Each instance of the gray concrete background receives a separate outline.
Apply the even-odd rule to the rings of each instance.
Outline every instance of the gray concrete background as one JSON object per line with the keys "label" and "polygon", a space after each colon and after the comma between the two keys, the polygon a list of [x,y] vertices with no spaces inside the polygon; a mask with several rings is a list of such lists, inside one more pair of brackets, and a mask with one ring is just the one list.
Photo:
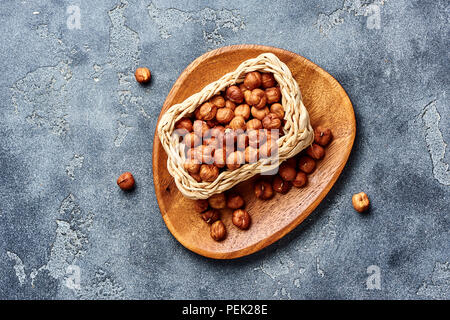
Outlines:
{"label": "gray concrete background", "polygon": [[[450,180],[449,165],[449,25],[450,9],[448,1],[244,1],[151,1],[10,1],[0,2],[0,105],[0,157],[2,184],[0,191],[0,299],[100,299],[104,298],[159,299],[321,299],[450,298],[449,191]],[[255,43],[276,46],[301,54],[324,68],[342,84],[354,104],[358,127],[354,149],[344,172],[325,199],[306,221],[279,242],[253,255],[232,261],[216,261],[199,256],[183,248],[166,229],[156,202],[152,180],[152,148],[156,121],[162,104],[176,78],[191,61],[211,48],[240,43]],[[370,213],[362,215],[352,210],[351,195],[365,190],[373,204]],[[134,173],[138,188],[132,193],[122,193],[115,184],[118,173],[127,170]],[[149,66],[153,75],[152,84],[143,88],[134,81],[133,72],[138,65]],[[67,8],[73,4],[80,8],[80,29],[69,29]],[[366,281],[373,269],[380,271],[380,289],[368,289]],[[72,285],[78,269],[80,273],[80,286]]]}

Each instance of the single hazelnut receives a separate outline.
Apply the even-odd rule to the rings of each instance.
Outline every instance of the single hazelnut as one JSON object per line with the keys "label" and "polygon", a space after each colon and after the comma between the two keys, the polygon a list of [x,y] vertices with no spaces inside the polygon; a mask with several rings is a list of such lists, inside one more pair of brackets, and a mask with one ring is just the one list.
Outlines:
{"label": "single hazelnut", "polygon": [[205,121],[199,120],[195,120],[193,124],[193,131],[198,137],[202,137],[206,136],[210,128],[209,127]]}
{"label": "single hazelnut", "polygon": [[306,149],[306,153],[312,158],[318,160],[322,159],[324,157],[325,153],[324,149],[320,145],[313,143],[311,146]]}
{"label": "single hazelnut", "polygon": [[258,149],[251,146],[247,146],[244,153],[246,163],[255,163],[258,161],[259,151]]}
{"label": "single hazelnut", "polygon": [[135,182],[133,175],[129,172],[123,172],[125,173],[121,174],[117,180],[117,183],[119,187],[123,190],[130,190],[134,188]]}
{"label": "single hazelnut", "polygon": [[245,230],[249,228],[251,220],[251,218],[247,211],[242,209],[238,209],[234,211],[233,212],[232,217],[232,221],[235,226],[243,230]]}
{"label": "single hazelnut", "polygon": [[135,72],[135,78],[137,82],[141,83],[145,83],[149,82],[151,78],[151,74],[149,69],[144,67],[139,67],[141,68],[137,68]]}
{"label": "single hazelnut", "polygon": [[273,197],[273,190],[272,186],[269,182],[262,180],[256,182],[254,188],[255,196],[260,199],[267,200]]}
{"label": "single hazelnut", "polygon": [[201,138],[194,133],[195,132],[191,132],[187,134],[184,137],[183,141],[185,145],[189,148],[193,148],[197,146],[201,143]]}
{"label": "single hazelnut", "polygon": [[229,124],[230,128],[236,131],[239,130],[245,131],[246,129],[246,124],[245,119],[241,116],[235,116],[230,122]]}
{"label": "single hazelnut", "polygon": [[262,119],[262,126],[267,129],[279,129],[281,125],[281,121],[276,114],[272,113],[270,113]]}
{"label": "single hazelnut", "polygon": [[245,201],[244,200],[239,194],[235,193],[232,193],[227,196],[227,207],[231,209],[237,209],[241,208],[245,205]]}
{"label": "single hazelnut", "polygon": [[229,100],[226,100],[225,105],[225,107],[230,109],[234,111],[236,107],[236,104],[233,102]]}
{"label": "single hazelnut", "polygon": [[225,167],[226,159],[226,153],[224,149],[216,149],[214,153],[214,165],[219,168],[221,168]]}
{"label": "single hazelnut", "polygon": [[184,117],[175,123],[175,129],[183,129],[187,131],[188,132],[192,132],[193,128],[193,125],[191,119]]}
{"label": "single hazelnut", "polygon": [[246,74],[244,81],[244,84],[247,89],[252,90],[261,86],[262,78],[261,73],[254,71],[255,72],[250,72]]}
{"label": "single hazelnut", "polygon": [[234,170],[238,169],[241,165],[245,163],[245,157],[243,152],[241,151],[235,151],[233,152],[232,152],[228,155],[226,163],[228,169],[230,170]]}
{"label": "single hazelnut", "polygon": [[[257,130],[262,129],[262,124],[260,120],[256,119],[251,119],[246,123],[246,127],[247,131],[253,130]],[[257,110],[259,110],[258,108]]]}
{"label": "single hazelnut", "polygon": [[281,93],[279,87],[272,87],[266,89],[265,92],[267,99],[267,103],[271,104],[280,101],[281,97]]}
{"label": "single hazelnut", "polygon": [[277,192],[282,194],[286,194],[291,188],[292,187],[292,183],[288,181],[284,181],[279,175],[276,175],[272,183],[273,190]]}
{"label": "single hazelnut", "polygon": [[202,179],[199,173],[190,173],[190,176],[197,182],[202,182]]}
{"label": "single hazelnut", "polygon": [[284,113],[285,115],[284,108],[280,103],[273,103],[270,108],[270,112],[276,115],[280,120],[284,119]]}
{"label": "single hazelnut", "polygon": [[195,200],[194,205],[195,211],[201,213],[207,210],[209,205],[207,200],[205,199],[198,199],[200,200]]}
{"label": "single hazelnut", "polygon": [[281,178],[285,181],[292,181],[294,180],[296,176],[296,169],[290,166],[285,162],[284,162],[280,165],[279,170],[279,174]]}
{"label": "single hazelnut", "polygon": [[216,95],[210,99],[210,102],[218,108],[221,108],[225,106],[225,99],[220,95]]}
{"label": "single hazelnut", "polygon": [[252,107],[251,110],[251,115],[255,118],[261,121],[266,116],[270,113],[269,109],[270,108],[266,107],[259,109],[255,107]]}
{"label": "single hazelnut", "polygon": [[295,187],[300,188],[306,185],[308,180],[307,177],[307,176],[304,172],[300,171],[296,174],[294,181],[293,179],[292,183]]}
{"label": "single hazelnut", "polygon": [[352,203],[355,210],[359,212],[363,212],[365,211],[369,208],[370,202],[368,196],[363,192],[359,192],[361,193],[355,194],[352,197]]}
{"label": "single hazelnut", "polygon": [[209,182],[216,180],[219,174],[219,169],[215,166],[212,164],[202,164],[200,168],[199,174],[202,181]]}
{"label": "single hazelnut", "polygon": [[224,239],[226,236],[226,230],[225,226],[221,220],[217,220],[219,221],[216,221],[211,225],[210,232],[211,237],[216,241],[220,241]]}
{"label": "single hazelnut", "polygon": [[271,73],[263,73],[261,77],[261,83],[263,88],[267,88],[274,87],[276,84],[276,82],[273,74]]}
{"label": "single hazelnut", "polygon": [[237,116],[242,116],[247,121],[250,116],[250,107],[246,104],[242,104],[238,106],[237,106],[234,112],[234,115]]}
{"label": "single hazelnut", "polygon": [[201,216],[204,221],[209,224],[212,224],[220,219],[220,213],[219,211],[214,209],[211,209],[203,213],[202,214]]}
{"label": "single hazelnut", "polygon": [[314,131],[314,142],[322,146],[324,146],[328,145],[332,138],[332,134],[330,129],[321,127],[319,125]]}
{"label": "single hazelnut", "polygon": [[199,111],[199,119],[204,120],[211,120],[216,116],[217,108],[215,105],[209,102],[206,102],[200,106]]}
{"label": "single hazelnut", "polygon": [[224,193],[218,193],[220,194],[215,194],[211,196],[208,200],[209,205],[214,209],[224,209],[226,206],[227,202],[226,197]]}
{"label": "single hazelnut", "polygon": [[226,95],[227,99],[231,100],[233,103],[237,103],[238,104],[242,103],[244,96],[241,90],[236,86],[235,85],[228,87],[228,89],[226,91]]}
{"label": "single hazelnut", "polygon": [[314,170],[316,165],[315,160],[308,156],[303,156],[299,159],[298,166],[299,169],[307,174],[312,173]]}
{"label": "single hazelnut", "polygon": [[193,160],[188,160],[184,163],[184,167],[187,172],[191,174],[194,173],[194,174],[199,172],[200,168],[200,164],[199,162],[192,159]]}
{"label": "single hazelnut", "polygon": [[265,92],[261,89],[258,88],[251,91],[250,90],[245,92],[244,97],[245,95],[245,100],[248,105],[253,106],[259,109],[266,107],[267,99]]}
{"label": "single hazelnut", "polygon": [[217,110],[216,117],[216,118],[219,123],[226,124],[228,123],[234,118],[235,114],[231,109],[225,107]]}

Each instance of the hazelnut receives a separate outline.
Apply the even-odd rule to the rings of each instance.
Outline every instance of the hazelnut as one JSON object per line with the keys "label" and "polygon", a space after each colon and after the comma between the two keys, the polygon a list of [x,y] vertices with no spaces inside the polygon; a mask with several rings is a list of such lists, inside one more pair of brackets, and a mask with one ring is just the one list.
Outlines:
{"label": "hazelnut", "polygon": [[[247,131],[253,130],[257,130],[262,129],[262,124],[260,120],[256,119],[251,119],[246,123],[246,127]],[[258,108],[257,110],[259,110]]]}
{"label": "hazelnut", "polygon": [[125,173],[121,174],[117,180],[117,183],[119,187],[123,190],[130,190],[134,188],[135,182],[133,175],[129,172],[123,172]]}
{"label": "hazelnut", "polygon": [[249,138],[247,134],[245,133],[239,133],[237,134],[236,149],[240,151],[244,151],[246,147],[247,147],[249,142]]}
{"label": "hazelnut", "polygon": [[259,109],[266,107],[267,99],[265,92],[261,89],[258,88],[251,91],[250,90],[245,92],[244,97],[245,95],[245,100],[247,104],[255,107]]}
{"label": "hazelnut", "polygon": [[187,172],[191,174],[194,173],[194,174],[198,173],[200,169],[200,165],[199,161],[196,161],[192,159],[193,160],[189,160],[184,163],[184,167]]}
{"label": "hazelnut", "polygon": [[183,142],[187,147],[192,148],[198,146],[201,142],[201,138],[194,133],[195,132],[191,132],[184,136]]}
{"label": "hazelnut", "polygon": [[325,153],[324,149],[320,145],[313,143],[311,146],[306,149],[306,153],[312,158],[318,160],[322,159],[324,157]]}
{"label": "hazelnut", "polygon": [[226,99],[225,106],[225,107],[230,109],[234,111],[236,107],[235,103],[231,102],[233,101],[227,100]]}
{"label": "hazelnut", "polygon": [[261,77],[261,83],[263,88],[267,88],[274,87],[276,84],[276,80],[275,82],[274,75],[271,73],[263,73]]}
{"label": "hazelnut", "polygon": [[314,131],[314,142],[322,146],[324,146],[328,145],[332,138],[332,134],[330,129],[321,127],[319,125]]}
{"label": "hazelnut", "polygon": [[244,99],[244,95],[241,90],[237,86],[233,85],[234,86],[230,86],[226,91],[226,97],[234,103],[238,103],[238,104],[242,103],[243,99]]}
{"label": "hazelnut", "polygon": [[236,131],[239,130],[245,131],[246,130],[246,126],[245,119],[241,116],[236,116],[230,121],[229,126],[230,128]]}
{"label": "hazelnut", "polygon": [[200,168],[199,174],[202,181],[209,182],[216,180],[219,174],[219,169],[215,166],[212,164],[202,164]]}
{"label": "hazelnut", "polygon": [[370,202],[368,196],[363,192],[359,192],[361,193],[355,194],[352,197],[352,203],[355,210],[359,212],[363,212],[367,210],[369,208]]}
{"label": "hazelnut", "polygon": [[197,181],[195,182],[202,182],[202,178],[201,178],[199,173],[190,173],[191,177],[195,180]]}
{"label": "hazelnut", "polygon": [[226,160],[226,153],[224,149],[216,149],[214,153],[214,165],[219,168],[223,168],[225,166]]}
{"label": "hazelnut", "polygon": [[229,170],[233,170],[238,169],[244,162],[245,164],[245,157],[243,152],[241,151],[234,151],[228,155],[226,163],[227,167]]}
{"label": "hazelnut", "polygon": [[227,202],[226,197],[224,193],[218,193],[220,194],[215,194],[211,196],[208,200],[209,205],[214,209],[224,209],[226,206]]}
{"label": "hazelnut", "polygon": [[217,137],[212,136],[209,134],[207,134],[205,138],[204,136],[203,143],[203,145],[211,147],[214,149],[217,149],[215,148],[219,147],[219,139],[215,138]]}
{"label": "hazelnut", "polygon": [[222,138],[225,131],[225,128],[222,126],[216,126],[211,129],[210,130],[210,135],[219,139]]}
{"label": "hazelnut", "polygon": [[137,82],[141,83],[145,83],[149,82],[151,78],[151,74],[149,69],[144,67],[139,67],[141,68],[137,68],[135,72],[135,78]]}
{"label": "hazelnut", "polygon": [[[231,148],[232,150],[234,147],[234,145],[237,141],[237,132],[230,128],[226,128],[224,133],[223,140],[224,144],[227,148],[227,149]],[[227,151],[229,151],[228,149]]]}
{"label": "hazelnut", "polygon": [[260,145],[262,145],[266,140],[265,130],[247,130],[247,134],[249,142],[249,145],[256,148],[257,147]]}
{"label": "hazelnut", "polygon": [[209,102],[205,102],[207,103],[202,104],[199,109],[198,119],[205,120],[211,120],[216,116],[217,108],[215,105]]}
{"label": "hazelnut", "polygon": [[237,116],[242,116],[247,121],[250,116],[250,107],[246,104],[242,104],[238,106],[237,106],[234,112],[234,115]]}
{"label": "hazelnut", "polygon": [[274,190],[279,193],[284,194],[285,194],[291,189],[292,185],[292,183],[288,181],[284,181],[278,174],[274,179],[272,183],[273,189]]}
{"label": "hazelnut", "polygon": [[259,120],[264,120],[262,119],[270,113],[270,112],[268,107],[266,107],[261,109],[255,108],[257,107],[252,107],[251,110],[251,115],[255,118]]}
{"label": "hazelnut", "polygon": [[193,128],[193,126],[192,121],[188,118],[184,117],[175,123],[175,129],[183,129],[187,131],[188,132],[192,132]]}
{"label": "hazelnut", "polygon": [[284,119],[284,107],[279,103],[273,103],[270,108],[270,112],[276,115],[280,120],[283,119]]}
{"label": "hazelnut", "polygon": [[243,84],[245,83],[241,83],[239,86],[240,91],[241,90],[245,97],[245,91],[248,91],[248,88]]}
{"label": "hazelnut", "polygon": [[193,124],[193,130],[195,134],[199,137],[204,137],[208,132],[210,128],[209,127],[205,121],[199,120],[195,120]]}
{"label": "hazelnut", "polygon": [[199,163],[212,164],[213,162],[214,150],[215,150],[212,146],[208,146],[202,145],[194,149],[194,159]]}
{"label": "hazelnut", "polygon": [[248,146],[245,150],[244,154],[246,163],[256,163],[258,159],[259,153],[258,149],[251,146]]}
{"label": "hazelnut", "polygon": [[280,101],[281,97],[281,93],[279,87],[272,87],[266,89],[265,92],[267,99],[267,103],[271,104]]}
{"label": "hazelnut", "polygon": [[300,171],[296,174],[294,181],[293,179],[292,184],[296,187],[300,188],[306,185],[307,181],[308,181],[307,176],[304,172]]}
{"label": "hazelnut", "polygon": [[235,114],[231,109],[225,107],[217,110],[216,117],[216,118],[219,123],[226,124],[228,123],[234,118]]}
{"label": "hazelnut", "polygon": [[298,166],[299,170],[303,171],[304,173],[308,174],[314,171],[316,165],[315,160],[308,156],[303,156],[299,159]]}
{"label": "hazelnut", "polygon": [[216,241],[220,241],[224,239],[226,236],[226,230],[225,226],[221,220],[218,220],[211,225],[210,232],[211,237]]}
{"label": "hazelnut", "polygon": [[210,102],[218,108],[221,108],[225,106],[225,99],[220,95],[216,95],[210,99]]}
{"label": "hazelnut", "polygon": [[266,137],[266,141],[262,144],[260,146],[259,150],[260,154],[260,158],[266,158],[277,154],[278,150],[278,146],[277,142],[274,138],[274,137],[267,133]]}
{"label": "hazelnut", "polygon": [[262,126],[267,129],[279,129],[281,125],[281,121],[277,116],[277,115],[273,113],[269,113],[268,115],[263,118],[262,122]]}
{"label": "hazelnut", "polygon": [[247,89],[252,90],[261,86],[262,78],[261,74],[259,72],[255,71],[254,72],[250,72],[246,74],[244,81],[244,84]]}
{"label": "hazelnut", "polygon": [[244,200],[239,194],[235,193],[232,193],[227,196],[227,207],[231,209],[238,209],[244,206],[245,205],[245,201]]}
{"label": "hazelnut", "polygon": [[290,166],[285,162],[284,162],[280,165],[279,170],[279,174],[281,178],[285,181],[292,181],[294,180],[296,176],[296,169]]}
{"label": "hazelnut", "polygon": [[232,221],[235,226],[243,230],[245,230],[249,228],[251,219],[250,216],[246,210],[240,209],[238,209],[234,211],[232,215]]}
{"label": "hazelnut", "polygon": [[196,200],[194,204],[194,207],[197,212],[201,213],[207,210],[209,205],[208,206],[208,201],[205,199],[199,199],[201,200]]}
{"label": "hazelnut", "polygon": [[257,182],[256,183],[254,187],[255,196],[260,199],[267,200],[273,197],[273,190],[272,186],[269,182],[262,180],[261,180]]}
{"label": "hazelnut", "polygon": [[202,214],[201,216],[204,221],[209,224],[212,224],[220,219],[220,213],[219,211],[214,209],[210,209]]}

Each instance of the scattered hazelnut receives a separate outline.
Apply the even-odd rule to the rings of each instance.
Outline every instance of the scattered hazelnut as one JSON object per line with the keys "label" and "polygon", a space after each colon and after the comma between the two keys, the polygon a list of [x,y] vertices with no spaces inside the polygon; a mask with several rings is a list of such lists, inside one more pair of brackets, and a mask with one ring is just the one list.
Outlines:
{"label": "scattered hazelnut", "polygon": [[298,172],[297,173],[295,178],[292,182],[292,183],[295,187],[300,188],[306,185],[307,181],[308,181],[307,176],[304,172],[300,171]]}
{"label": "scattered hazelnut", "polygon": [[250,72],[246,74],[244,81],[244,84],[247,89],[252,90],[261,86],[262,78],[261,74],[259,72],[255,71],[254,72]]}
{"label": "scattered hazelnut", "polygon": [[234,111],[236,107],[235,103],[231,102],[233,101],[227,100],[226,99],[225,106],[225,107],[230,109]]}
{"label": "scattered hazelnut", "polygon": [[214,153],[214,165],[219,168],[223,168],[225,166],[226,160],[226,153],[224,149],[216,149]]}
{"label": "scattered hazelnut", "polygon": [[216,180],[219,174],[219,170],[215,165],[211,164],[202,164],[200,168],[199,174],[202,181],[209,182]]}
{"label": "scattered hazelnut", "polygon": [[210,102],[218,108],[221,108],[225,106],[225,99],[220,95],[216,95],[210,99]]}
{"label": "scattered hazelnut", "polygon": [[204,137],[208,132],[210,128],[209,127],[205,121],[199,120],[195,120],[193,124],[193,130],[195,134],[199,137]]}
{"label": "scattered hazelnut", "polygon": [[234,211],[232,215],[232,221],[235,226],[243,230],[245,230],[249,228],[251,219],[250,216],[246,210],[240,209],[238,209]]}
{"label": "scattered hazelnut", "polygon": [[271,104],[280,101],[281,97],[281,93],[279,88],[277,87],[273,87],[271,88],[267,88],[265,91],[265,92],[267,99],[267,103]]}
{"label": "scattered hazelnut", "polygon": [[[262,124],[260,120],[256,119],[251,119],[246,123],[246,127],[247,131],[253,130],[257,130],[262,129]],[[259,110],[258,108],[257,110]]]}
{"label": "scattered hazelnut", "polygon": [[296,176],[296,169],[290,166],[285,162],[284,162],[280,165],[279,170],[279,174],[281,178],[285,181],[292,181],[294,180]]}
{"label": "scattered hazelnut", "polygon": [[236,86],[235,85],[228,87],[228,89],[226,91],[226,97],[234,103],[238,103],[239,104],[243,102],[244,96],[241,90]]}
{"label": "scattered hazelnut", "polygon": [[321,127],[319,125],[314,131],[314,142],[322,146],[324,146],[328,145],[332,138],[332,134],[330,129]]}
{"label": "scattered hazelnut", "polygon": [[231,209],[238,209],[244,206],[245,205],[245,201],[244,200],[239,194],[235,193],[232,193],[227,196],[227,207]]}
{"label": "scattered hazelnut", "polygon": [[318,160],[322,159],[324,157],[325,153],[324,149],[319,145],[314,143],[311,146],[306,149],[306,153],[312,158]]}
{"label": "scattered hazelnut", "polygon": [[246,104],[242,104],[238,106],[237,106],[234,112],[234,115],[237,116],[242,116],[247,121],[250,116],[250,107]]}
{"label": "scattered hazelnut", "polygon": [[245,92],[244,97],[245,95],[245,100],[247,104],[255,107],[259,109],[266,107],[267,99],[265,92],[261,89],[258,88],[251,91],[250,90]]}
{"label": "scattered hazelnut", "polygon": [[308,156],[302,156],[299,160],[298,164],[298,168],[302,171],[308,174],[314,171],[316,165],[315,160]]}
{"label": "scattered hazelnut", "polygon": [[352,197],[352,203],[355,210],[359,212],[363,212],[367,210],[369,208],[370,202],[368,196],[363,192],[359,192],[361,193],[355,194]]}
{"label": "scattered hazelnut", "polygon": [[219,211],[214,209],[210,209],[202,214],[201,216],[204,221],[209,224],[212,224],[220,219],[220,213]]}
{"label": "scattered hazelnut", "polygon": [[208,206],[208,201],[205,199],[199,199],[201,200],[196,200],[194,203],[194,207],[197,212],[201,213],[207,210],[209,205]]}
{"label": "scattered hazelnut", "polygon": [[252,107],[251,110],[251,115],[255,118],[261,121],[266,116],[270,113],[269,109],[270,108],[266,107],[259,109],[255,107]]}
{"label": "scattered hazelnut", "polygon": [[283,119],[284,119],[284,107],[279,103],[273,103],[270,108],[270,112],[276,115],[280,120]]}
{"label": "scattered hazelnut", "polygon": [[188,147],[191,148],[198,146],[201,142],[201,141],[200,137],[195,134],[194,132],[191,132],[185,135],[183,140],[184,144]]}
{"label": "scattered hazelnut", "polygon": [[204,120],[211,120],[216,116],[217,108],[215,105],[209,102],[206,102],[200,106],[199,111],[199,119]]}
{"label": "scattered hazelnut", "polygon": [[231,109],[225,107],[217,110],[216,117],[216,118],[219,123],[226,124],[228,123],[234,118],[235,114]]}
{"label": "scattered hazelnut", "polygon": [[130,190],[134,188],[135,182],[133,175],[129,172],[123,172],[125,173],[121,174],[117,180],[117,183],[119,187],[123,190]]}
{"label": "scattered hazelnut", "polygon": [[272,113],[270,113],[262,119],[262,126],[267,129],[279,129],[281,125],[281,121],[276,114]]}
{"label": "scattered hazelnut", "polygon": [[246,126],[245,119],[241,116],[236,116],[230,121],[229,126],[230,128],[236,131],[239,130],[245,131],[246,130]]}
{"label": "scattered hazelnut", "polygon": [[141,68],[137,68],[135,72],[135,78],[137,82],[141,83],[145,83],[149,82],[151,78],[151,74],[149,69],[144,67],[139,67]]}
{"label": "scattered hazelnut", "polygon": [[216,221],[211,225],[210,232],[211,237],[216,241],[220,241],[224,239],[226,236],[226,230],[225,226],[221,220],[217,220],[219,221]]}
{"label": "scattered hazelnut", "polygon": [[189,118],[183,117],[183,118],[176,122],[175,125],[175,129],[183,129],[187,131],[188,132],[192,132],[193,128],[193,126],[192,122]]}
{"label": "scattered hazelnut", "polygon": [[273,189],[274,190],[279,193],[284,194],[285,194],[291,189],[292,185],[292,183],[288,181],[284,181],[279,175],[276,175],[272,183]]}
{"label": "scattered hazelnut", "polygon": [[226,163],[228,169],[231,170],[235,170],[239,168],[244,162],[245,164],[245,157],[243,152],[241,151],[234,151],[228,155]]}
{"label": "scattered hazelnut", "polygon": [[261,83],[263,88],[267,88],[274,87],[276,84],[276,80],[275,82],[274,75],[271,73],[263,73],[261,77]]}
{"label": "scattered hazelnut", "polygon": [[256,163],[258,159],[259,153],[258,149],[251,146],[247,146],[244,153],[246,163]]}
{"label": "scattered hazelnut", "polygon": [[220,194],[215,194],[211,196],[208,200],[209,205],[214,209],[222,209],[226,207],[227,202],[226,197],[224,193],[218,193]]}
{"label": "scattered hazelnut", "polygon": [[188,160],[184,163],[184,167],[187,172],[191,174],[194,173],[194,174],[198,173],[200,169],[200,165],[199,161],[196,161],[192,159],[193,160]]}
{"label": "scattered hazelnut", "polygon": [[273,197],[273,189],[270,183],[266,181],[262,180],[261,180],[257,182],[256,183],[254,187],[255,196],[260,199],[267,200]]}

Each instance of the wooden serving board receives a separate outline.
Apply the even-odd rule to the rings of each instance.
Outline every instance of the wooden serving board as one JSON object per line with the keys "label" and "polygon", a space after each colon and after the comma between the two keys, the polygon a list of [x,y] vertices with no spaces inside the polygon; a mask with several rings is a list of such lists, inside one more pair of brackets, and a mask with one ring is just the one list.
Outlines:
{"label": "wooden serving board", "polygon": [[316,170],[308,176],[308,185],[300,189],[293,187],[286,195],[276,194],[271,200],[265,201],[256,199],[253,193],[253,179],[241,183],[234,188],[243,196],[246,202],[246,209],[252,217],[252,224],[247,232],[233,226],[231,219],[231,210],[222,210],[222,220],[226,226],[228,234],[224,241],[216,242],[209,236],[210,228],[194,210],[194,201],[186,198],[179,192],[172,177],[166,168],[167,156],[157,136],[155,136],[153,151],[153,171],[155,191],[163,219],[171,233],[183,246],[203,256],[219,259],[232,259],[253,253],[277,241],[302,222],[319,204],[334,184],[343,169],[351,151],[356,131],[354,111],[350,100],[343,88],[330,74],[302,56],[282,49],[258,45],[235,45],[217,49],[204,54],[191,63],[178,78],[165,101],[160,116],[171,106],[182,101],[225,74],[232,71],[243,61],[255,57],[264,52],[272,52],[289,67],[300,87],[304,103],[309,113],[313,127],[320,125],[330,128],[333,134],[332,143],[326,147],[326,157],[318,162]]}

